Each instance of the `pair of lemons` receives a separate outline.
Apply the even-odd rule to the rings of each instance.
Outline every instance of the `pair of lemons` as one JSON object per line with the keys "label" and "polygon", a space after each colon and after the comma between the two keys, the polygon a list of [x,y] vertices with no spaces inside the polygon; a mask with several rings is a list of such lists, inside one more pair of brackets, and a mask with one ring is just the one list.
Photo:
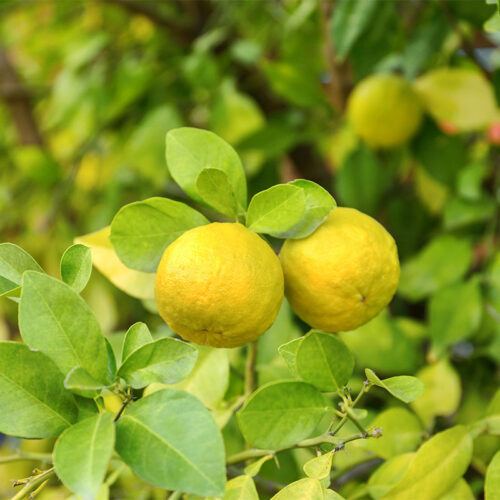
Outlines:
{"label": "pair of lemons", "polygon": [[399,277],[399,264],[396,245],[389,233],[374,219],[354,209],[348,208],[335,208],[323,224],[308,237],[301,239],[288,239],[283,245],[279,258],[264,239],[239,223],[212,223],[189,230],[167,247],[158,268],[155,286],[156,301],[160,315],[173,330],[187,340],[217,347],[235,347],[256,339],[271,326],[277,315],[285,293],[293,309],[311,327],[331,332],[352,330],[365,323],[375,316],[388,304],[395,292]]}

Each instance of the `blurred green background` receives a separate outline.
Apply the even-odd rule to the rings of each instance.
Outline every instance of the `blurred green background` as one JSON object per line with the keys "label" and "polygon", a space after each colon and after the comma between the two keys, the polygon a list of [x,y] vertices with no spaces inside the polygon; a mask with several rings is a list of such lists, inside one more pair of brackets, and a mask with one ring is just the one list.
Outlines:
{"label": "blurred green background", "polygon": [[[0,240],[16,243],[32,254],[50,274],[59,275],[59,258],[75,237],[105,228],[122,205],[156,195],[187,201],[185,194],[170,180],[164,157],[165,134],[169,129],[185,125],[210,129],[234,146],[243,159],[251,195],[274,184],[300,178],[311,179],[331,191],[339,205],[355,207],[377,218],[396,237],[402,266],[401,286],[389,310],[354,333],[341,334],[356,356],[358,368],[369,366],[384,375],[418,373],[431,389],[415,409],[427,429],[473,420],[486,412],[500,379],[500,114],[496,108],[500,90],[500,17],[497,4],[478,0],[340,0],[335,2],[310,0],[0,0]],[[361,80],[373,74],[391,72],[416,82],[444,67],[448,78],[433,78],[429,96],[447,106],[426,105],[426,117],[412,141],[393,149],[374,149],[359,139],[344,113],[350,93]],[[150,305],[119,291],[96,270],[84,294],[108,334],[142,319],[159,326],[158,316],[150,314]],[[281,377],[276,347],[305,329],[285,307],[275,328],[275,337],[258,366],[262,382]],[[486,437],[478,447],[471,484],[480,490],[482,473],[499,442]],[[0,300],[0,339],[13,338],[17,333],[16,304]],[[465,78],[458,78],[458,70],[466,70]]]}

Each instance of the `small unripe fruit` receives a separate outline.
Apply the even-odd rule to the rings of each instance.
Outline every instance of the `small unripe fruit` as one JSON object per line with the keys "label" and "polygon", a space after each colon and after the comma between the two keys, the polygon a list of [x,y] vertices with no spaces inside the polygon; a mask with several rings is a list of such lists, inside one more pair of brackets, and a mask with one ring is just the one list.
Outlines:
{"label": "small unripe fruit", "polygon": [[358,84],[349,97],[347,114],[351,124],[358,135],[373,147],[388,148],[399,146],[405,143],[413,136],[420,126],[422,118],[422,108],[418,96],[414,91],[410,83],[397,75],[374,75],[367,78]]}

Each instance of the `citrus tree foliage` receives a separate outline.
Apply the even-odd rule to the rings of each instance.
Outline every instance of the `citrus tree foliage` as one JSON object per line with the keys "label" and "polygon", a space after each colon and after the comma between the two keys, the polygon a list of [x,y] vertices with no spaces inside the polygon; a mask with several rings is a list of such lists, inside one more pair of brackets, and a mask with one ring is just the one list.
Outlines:
{"label": "citrus tree foliage", "polygon": [[[102,500],[110,498],[258,499],[469,500],[474,498],[497,499],[500,489],[500,401],[498,366],[500,358],[500,125],[499,10],[494,0],[405,2],[373,0],[247,2],[102,0],[25,2],[9,0],[0,5],[0,149],[0,433],[0,497]],[[278,252],[283,240],[307,238],[338,205],[357,208],[381,221],[397,242],[401,266],[399,289],[389,308],[352,332],[329,333],[312,329],[299,320],[285,300],[274,324],[254,345],[219,350],[182,341],[158,316],[154,299],[155,272],[165,248],[186,231],[213,221],[239,222],[266,239]],[[393,90],[379,85],[388,73],[396,76]],[[386,101],[395,104],[380,115],[376,109]],[[363,88],[374,89],[367,101]],[[357,87],[355,105],[348,99]],[[374,83],[358,87],[368,77]]]}

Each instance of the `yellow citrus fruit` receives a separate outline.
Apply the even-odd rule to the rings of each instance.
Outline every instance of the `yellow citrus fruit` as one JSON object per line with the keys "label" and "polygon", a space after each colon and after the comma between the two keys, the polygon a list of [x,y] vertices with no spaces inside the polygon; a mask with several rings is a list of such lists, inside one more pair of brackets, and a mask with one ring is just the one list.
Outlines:
{"label": "yellow citrus fruit", "polygon": [[275,320],[283,298],[284,288],[283,274],[278,257],[263,239],[239,223],[212,223],[189,230],[168,246],[163,255],[158,268],[155,285],[156,301],[160,315],[173,330],[187,340],[217,347],[235,347],[256,339],[266,331]]}
{"label": "yellow citrus fruit", "polygon": [[308,237],[294,240],[290,239],[284,243],[280,255],[285,278],[285,293],[294,311],[312,327],[331,332],[353,330],[373,318],[389,303],[397,288],[400,270],[396,244],[390,234],[375,219],[354,209],[340,207],[333,210],[325,222]]}
{"label": "yellow citrus fruit", "polygon": [[419,127],[422,119],[422,108],[418,97],[409,82],[400,77],[393,75],[373,75],[360,82],[349,96],[347,114],[349,121],[358,135],[373,147],[394,147],[405,143],[412,137]]}

